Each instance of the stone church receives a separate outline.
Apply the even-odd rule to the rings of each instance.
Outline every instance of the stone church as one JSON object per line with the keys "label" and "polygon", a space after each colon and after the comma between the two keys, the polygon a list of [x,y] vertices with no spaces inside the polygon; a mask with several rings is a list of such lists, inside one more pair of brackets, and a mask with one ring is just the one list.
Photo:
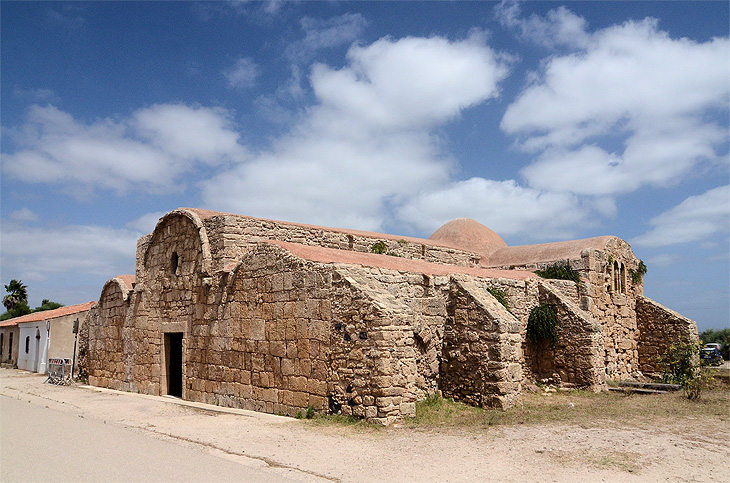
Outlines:
{"label": "stone church", "polygon": [[[516,403],[524,381],[547,378],[557,383],[602,389],[607,379],[624,379],[655,371],[656,359],[676,337],[697,337],[697,324],[643,296],[641,264],[625,241],[613,236],[544,244],[509,247],[494,231],[470,219],[454,219],[425,239],[275,221],[183,207],[162,216],[153,232],[137,241],[136,275],[114,276],[104,286],[82,329],[83,361],[92,385],[293,416],[310,407],[321,413],[342,413],[386,424],[415,412],[415,401],[435,392],[478,406],[506,408]],[[526,336],[530,311],[546,304],[557,315],[556,340],[531,341]],[[534,272],[560,261],[579,271],[581,282],[540,278]]]}

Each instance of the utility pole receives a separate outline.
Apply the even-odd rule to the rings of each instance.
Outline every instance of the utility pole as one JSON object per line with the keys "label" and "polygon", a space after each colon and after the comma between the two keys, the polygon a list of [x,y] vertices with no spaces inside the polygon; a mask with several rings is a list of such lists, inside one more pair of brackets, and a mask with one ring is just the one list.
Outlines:
{"label": "utility pole", "polygon": [[73,324],[74,342],[73,359],[71,371],[71,380],[73,380],[73,376],[74,372],[76,355],[77,339],[78,332],[79,328],[79,320],[77,317]]}

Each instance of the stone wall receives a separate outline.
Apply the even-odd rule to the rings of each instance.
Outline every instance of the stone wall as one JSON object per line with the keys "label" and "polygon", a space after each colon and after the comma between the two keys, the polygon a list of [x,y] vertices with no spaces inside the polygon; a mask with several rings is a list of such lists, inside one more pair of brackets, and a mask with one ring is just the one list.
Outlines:
{"label": "stone wall", "polygon": [[519,396],[522,378],[521,355],[521,323],[487,292],[465,278],[453,276],[452,292],[444,334],[443,357],[441,364],[441,388],[444,396],[454,398],[476,406],[506,408],[513,406]]}
{"label": "stone wall", "polygon": [[443,246],[433,243],[426,244],[425,240],[381,234],[343,230],[279,222],[247,217],[224,214],[204,218],[203,222],[210,235],[212,253],[218,264],[217,269],[222,269],[229,264],[240,260],[241,256],[259,242],[267,240],[277,240],[315,246],[363,252],[370,252],[375,243],[384,242],[387,253],[410,259],[420,259],[437,263],[471,267],[479,265],[481,255],[467,251]]}
{"label": "stone wall", "polygon": [[98,302],[92,307],[84,321],[80,339],[81,347],[80,353],[84,353],[83,359],[78,363],[88,375],[90,384],[120,390],[129,390],[126,365],[125,367],[124,337],[123,328],[125,324],[129,307],[129,295],[122,282],[116,279],[111,279],[105,284]]}
{"label": "stone wall", "polygon": [[[573,282],[550,280],[552,284],[572,301],[574,305],[587,312],[602,325],[602,335],[605,346],[605,372],[611,379],[623,379],[633,376],[639,368],[638,336],[637,329],[636,300],[643,295],[643,282],[633,283],[630,270],[638,270],[639,261],[633,253],[629,244],[620,239],[613,237],[606,244],[605,249],[589,248],[581,251],[579,256],[562,260],[533,262],[508,268],[533,270],[542,269],[556,262],[567,263],[581,274],[582,283],[576,286]],[[526,348],[525,352],[528,359],[532,356],[530,348]],[[525,324],[526,319],[519,317]],[[527,365],[534,365],[528,360]]]}
{"label": "stone wall", "polygon": [[[583,283],[556,280],[492,278],[461,274],[432,276],[420,272],[326,261],[331,252],[320,258],[265,241],[271,239],[368,253],[375,242],[384,241],[387,251],[403,257],[462,266],[477,266],[479,257],[473,253],[385,235],[330,229],[182,209],[163,216],[153,233],[139,240],[137,248],[137,284],[131,291],[120,282],[108,282],[85,324],[89,377],[91,384],[158,395],[169,393],[168,379],[172,374],[170,346],[173,333],[182,353],[182,399],[294,416],[312,406],[316,411],[341,413],[384,423],[414,414],[416,400],[436,391],[478,406],[509,407],[518,398],[522,378],[547,377],[582,386],[600,387],[608,377],[626,377],[639,367],[638,344],[655,338],[660,324],[652,322],[661,311],[649,302],[640,302],[646,323],[637,329],[637,300],[643,300],[641,283],[631,283],[629,270],[639,266],[627,243],[617,239],[608,242],[605,250],[587,249],[568,262],[582,274]],[[559,320],[559,343],[533,345],[524,340],[530,311],[541,302],[555,306]],[[489,293],[489,287],[503,290],[508,300],[510,312]],[[687,329],[692,322],[671,317],[665,324]],[[646,354],[660,350],[659,345],[647,342]],[[536,262],[528,268],[542,268],[548,262]]]}
{"label": "stone wall", "polygon": [[604,345],[601,326],[588,312],[583,311],[550,282],[539,282],[540,303],[549,305],[556,309],[559,324],[557,328],[558,341],[554,343],[548,339],[536,344],[526,342],[531,349],[532,372],[539,377],[552,379],[558,383],[570,383],[575,385],[597,389],[605,384]]}
{"label": "stone wall", "polygon": [[666,352],[670,345],[681,339],[697,342],[699,340],[696,323],[689,319],[663,306],[652,300],[642,296],[638,298],[636,307],[639,338],[639,344],[638,349],[640,365],[640,370],[645,373],[654,373],[662,371],[658,363],[661,356]]}

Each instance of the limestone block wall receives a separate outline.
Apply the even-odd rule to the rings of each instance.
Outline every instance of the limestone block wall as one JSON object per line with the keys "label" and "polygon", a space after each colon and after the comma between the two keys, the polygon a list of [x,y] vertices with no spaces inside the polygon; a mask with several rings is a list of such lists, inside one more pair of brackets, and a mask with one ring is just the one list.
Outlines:
{"label": "limestone block wall", "polygon": [[397,300],[402,310],[412,314],[411,327],[417,368],[416,385],[423,394],[436,392],[439,388],[439,367],[443,344],[444,324],[447,315],[446,310],[451,284],[449,276],[431,276],[410,272],[401,272],[373,267],[361,267],[340,265],[337,270],[356,282],[368,293],[387,293]]}
{"label": "limestone block wall", "polygon": [[128,383],[123,329],[129,307],[129,294],[122,283],[115,279],[111,279],[105,285],[98,302],[92,307],[84,321],[80,339],[81,348],[80,353],[85,353],[79,364],[88,374],[89,383],[96,386],[107,387],[119,390],[128,390]]}
{"label": "limestone block wall", "polygon": [[673,343],[681,339],[692,341],[699,341],[697,327],[695,322],[645,297],[641,296],[637,300],[637,321],[639,336],[639,347],[638,347],[640,370],[645,373],[655,373],[661,370],[658,364],[659,359]]}
{"label": "limestone block wall", "polygon": [[520,393],[522,377],[521,323],[500,304],[494,297],[466,278],[453,276],[452,296],[449,306],[449,316],[446,320],[441,367],[441,388],[444,395],[478,406],[507,408],[513,406]]}
{"label": "limestone block wall", "polygon": [[266,240],[277,240],[315,246],[363,252],[370,252],[373,244],[382,241],[386,246],[386,251],[395,255],[411,259],[422,259],[431,262],[471,267],[479,265],[481,255],[467,251],[433,244],[427,244],[422,240],[406,237],[350,231],[341,231],[313,226],[302,225],[224,214],[220,214],[203,219],[209,237],[211,251],[218,264],[217,269],[222,269],[230,263],[234,263],[257,243]]}
{"label": "limestone block wall", "polygon": [[605,250],[591,250],[589,254],[589,264],[584,291],[590,300],[590,304],[582,303],[581,308],[590,312],[593,317],[602,324],[605,347],[605,365],[608,378],[621,379],[634,375],[639,369],[638,336],[637,328],[636,301],[643,293],[643,283],[633,283],[629,270],[637,270],[639,261],[633,254],[628,243],[616,238],[610,241]]}
{"label": "limestone block wall", "polygon": [[223,283],[220,304],[209,311],[206,317],[194,320],[187,340],[185,364],[186,398],[207,403],[274,413],[293,415],[309,406],[321,411],[327,407],[331,305],[323,288],[326,273],[292,258],[282,258],[282,250],[272,246],[262,246],[244,258]]}
{"label": "limestone block wall", "polygon": [[415,414],[415,402],[420,393],[416,383],[418,370],[414,348],[413,329],[414,314],[408,307],[384,290],[372,290],[372,284],[366,283],[367,276],[353,277],[352,268],[338,267],[333,276],[333,284],[337,289],[338,296],[333,299],[333,310],[331,348],[330,410],[387,424],[402,417]]}
{"label": "limestone block wall", "polygon": [[221,279],[223,293],[217,309],[210,312],[212,316],[193,323],[185,345],[185,383],[184,398],[208,403],[290,415],[311,407],[318,411],[343,413],[387,423],[415,411],[417,369],[413,350],[412,313],[386,291],[377,292],[361,282],[367,275],[356,280],[339,271],[337,264],[318,264],[298,258],[278,246],[262,244],[246,255],[230,274]]}
{"label": "limestone block wall", "polygon": [[[201,322],[206,312],[206,300],[212,284],[212,278],[208,273],[210,265],[207,236],[199,220],[184,213],[173,212],[162,218],[149,239],[140,246],[144,253],[138,253],[143,259],[142,267],[137,274],[137,284],[133,295],[130,319],[134,321],[127,341],[132,358],[129,362],[130,382],[134,389],[148,394],[167,394],[167,368],[164,356],[165,333],[183,333],[183,358],[186,354],[185,345],[189,343],[187,337],[194,322]],[[190,386],[183,375],[183,397]]]}
{"label": "limestone block wall", "polygon": [[[584,249],[578,256],[561,260],[535,262],[514,267],[501,267],[533,270],[542,269],[555,262],[565,262],[581,274],[583,282],[577,286],[572,282],[552,280],[550,282],[582,310],[587,312],[601,324],[605,346],[604,354],[606,373],[610,378],[619,379],[630,377],[638,370],[639,364],[636,301],[643,293],[643,284],[632,282],[630,270],[638,270],[639,261],[634,255],[629,244],[615,237],[608,240],[604,250],[592,248]],[[532,365],[529,360],[532,355],[530,348],[526,348],[527,365]]]}
{"label": "limestone block wall", "polygon": [[553,377],[558,376],[561,382],[596,388],[605,385],[604,346],[601,324],[576,305],[550,282],[540,281],[539,286],[540,303],[551,304],[556,310],[559,323],[557,328],[558,342],[554,344],[548,340],[542,341],[537,347],[533,347],[532,371],[542,377]]}

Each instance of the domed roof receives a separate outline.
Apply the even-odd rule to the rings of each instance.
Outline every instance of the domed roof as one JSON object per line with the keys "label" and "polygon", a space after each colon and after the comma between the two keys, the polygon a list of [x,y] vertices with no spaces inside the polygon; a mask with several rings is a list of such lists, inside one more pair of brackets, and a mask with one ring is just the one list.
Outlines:
{"label": "domed roof", "polygon": [[487,227],[472,219],[466,218],[458,218],[448,222],[442,226],[431,235],[429,239],[443,244],[487,255],[500,248],[508,247],[505,241],[495,232]]}

